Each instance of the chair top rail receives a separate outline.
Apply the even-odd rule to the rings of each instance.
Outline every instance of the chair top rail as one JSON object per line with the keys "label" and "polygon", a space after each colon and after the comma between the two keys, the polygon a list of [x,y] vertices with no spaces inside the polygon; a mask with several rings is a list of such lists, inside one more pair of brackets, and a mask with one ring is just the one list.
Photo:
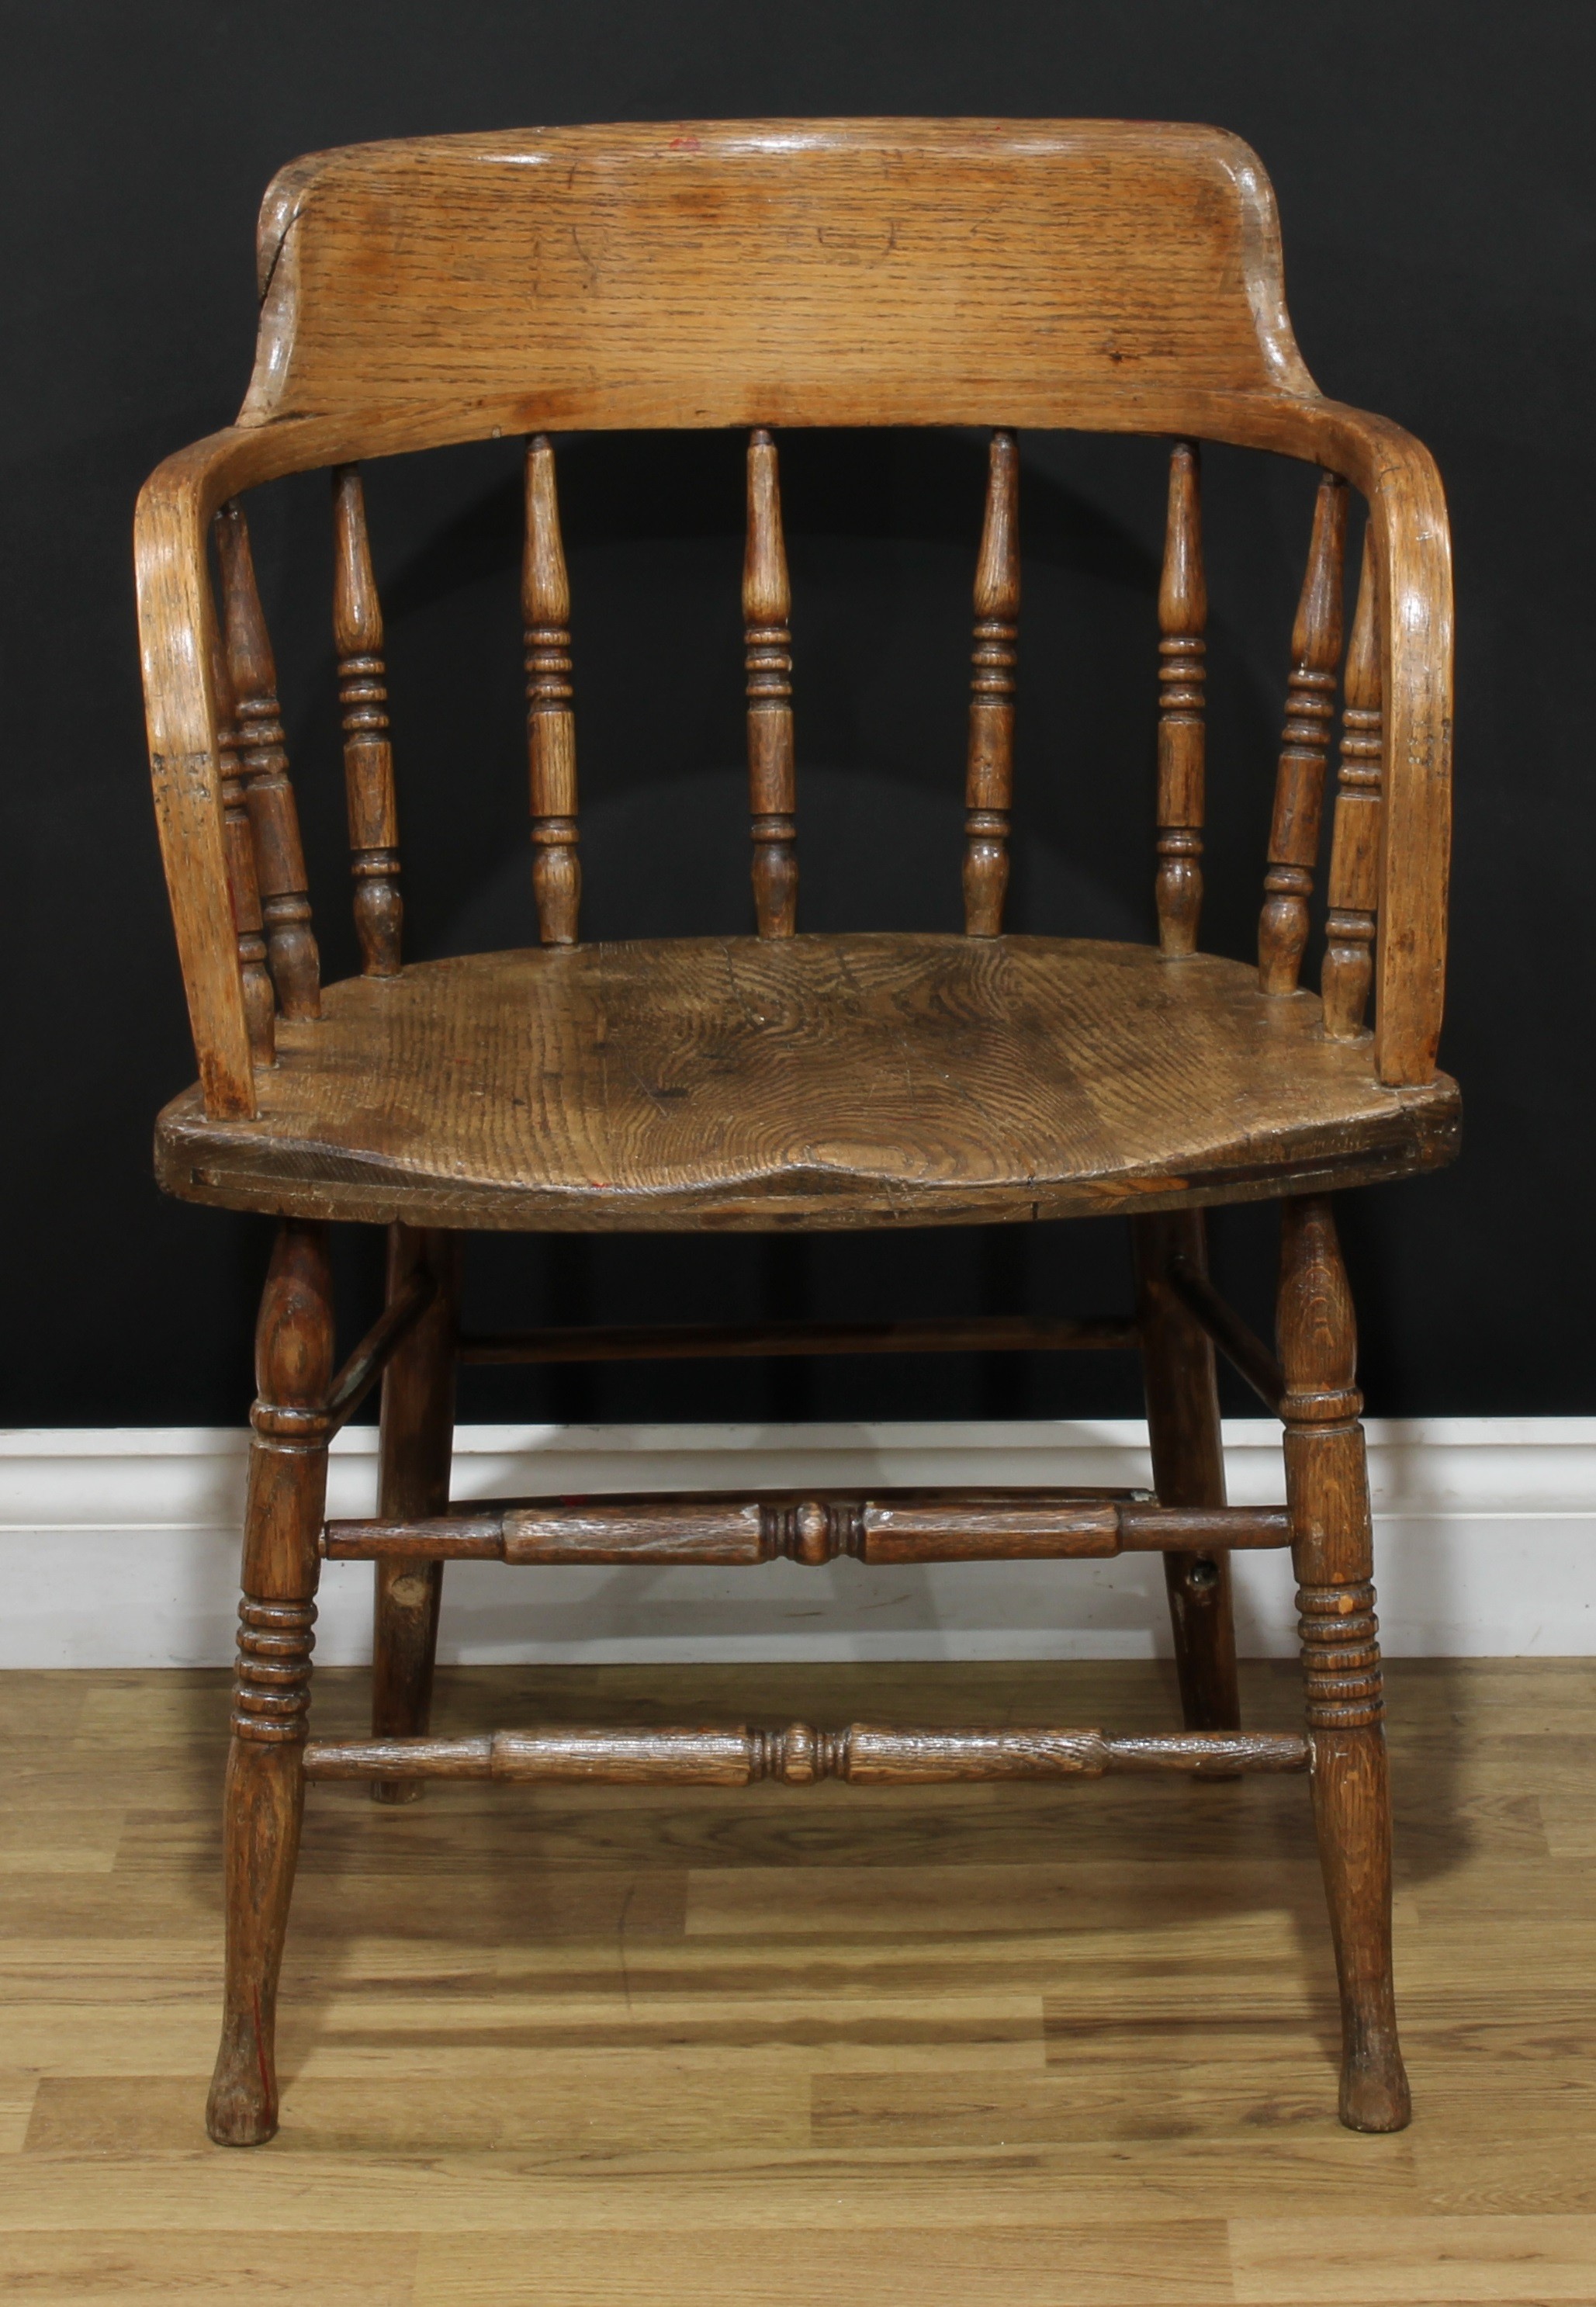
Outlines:
{"label": "chair top rail", "polygon": [[545,128],[347,147],[291,162],[266,193],[257,249],[262,313],[256,367],[240,422],[257,425],[365,407],[499,406],[519,429],[811,425],[1057,423],[1067,401],[1085,423],[1173,385],[1312,391],[1286,316],[1278,223],[1269,181],[1249,147],[1213,127],[1121,122],[835,120]]}

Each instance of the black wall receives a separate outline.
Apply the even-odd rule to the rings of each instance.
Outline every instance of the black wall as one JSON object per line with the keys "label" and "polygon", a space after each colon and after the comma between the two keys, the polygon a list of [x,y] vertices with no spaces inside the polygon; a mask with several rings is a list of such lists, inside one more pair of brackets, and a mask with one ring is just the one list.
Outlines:
{"label": "black wall", "polygon": [[[6,10],[4,652],[7,1369],[0,1417],[11,1424],[236,1421],[248,1401],[248,1339],[267,1241],[262,1222],[163,1203],[149,1179],[151,1119],[193,1070],[147,793],[128,536],[137,485],[161,456],[232,416],[251,361],[253,212],[270,173],[297,151],[369,138],[559,121],[857,112],[1170,116],[1221,122],[1257,146],[1278,189],[1298,339],[1326,390],[1399,418],[1437,452],[1454,507],[1460,589],[1458,813],[1450,1005],[1443,1058],[1465,1087],[1465,1159],[1447,1176],[1351,1196],[1345,1214],[1371,1409],[1391,1414],[1593,1408],[1591,1231],[1593,520],[1596,14],[1582,4],[1460,9],[1453,0],[1083,4],[1079,1],[532,3],[82,1]],[[972,436],[788,435],[783,471],[794,583],[804,926],[957,926],[962,713],[983,449]],[[595,935],[747,926],[739,653],[741,442],[715,436],[592,438],[564,446],[562,495],[575,582],[587,927]],[[1149,927],[1154,604],[1164,478],[1160,444],[1026,436],[1021,496],[1025,571],[1015,928],[1140,935]],[[519,519],[511,443],[374,467],[367,483],[387,618],[413,953],[530,939],[515,576]],[[1122,1306],[1123,1231],[1106,1224],[791,1243],[492,1239],[471,1267],[472,1304],[493,1321]],[[1207,467],[1213,711],[1209,939],[1244,953],[1252,938],[1289,631],[1313,484],[1303,469],[1214,450]],[[1136,1407],[1123,1366],[960,1361],[479,1376],[464,1415],[602,1417],[1032,1415]],[[325,481],[313,476],[252,501],[329,973],[352,965],[330,640]],[[1272,1239],[1264,1213],[1216,1220],[1221,1274],[1266,1320]],[[354,1235],[342,1245],[352,1324],[373,1304],[376,1244]]]}

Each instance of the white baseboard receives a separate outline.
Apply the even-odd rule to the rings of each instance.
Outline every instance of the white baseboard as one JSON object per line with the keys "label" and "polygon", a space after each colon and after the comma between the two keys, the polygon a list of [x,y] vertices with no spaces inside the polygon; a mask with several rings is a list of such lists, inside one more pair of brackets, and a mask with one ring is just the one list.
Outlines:
{"label": "white baseboard", "polygon": [[[1143,1657],[1169,1648],[1159,1559],[1133,1556],[1106,1562],[963,1564],[888,1569],[841,1560],[818,1571],[781,1561],[754,1570],[514,1569],[479,1562],[451,1565],[445,1583],[441,1655],[470,1662]],[[245,1436],[215,1429],[51,1429],[0,1434],[0,1557],[8,1607],[0,1627],[0,1667],[221,1666],[232,1658]],[[1381,1616],[1389,1655],[1549,1656],[1596,1653],[1596,1419],[1477,1419],[1369,1422]],[[1146,1485],[1146,1430],[1137,1420],[802,1427],[463,1428],[457,1436],[456,1497],[653,1488],[964,1484]],[[1283,1554],[1235,1557],[1239,1640],[1244,1655],[1287,1655],[1293,1650],[1291,1572]],[[369,1568],[335,1563],[322,1578],[317,1657],[331,1664],[369,1657]],[[1283,1496],[1278,1426],[1263,1419],[1225,1424],[1231,1497],[1263,1504]],[[330,1512],[346,1516],[373,1510],[375,1434],[348,1430],[334,1446]]]}

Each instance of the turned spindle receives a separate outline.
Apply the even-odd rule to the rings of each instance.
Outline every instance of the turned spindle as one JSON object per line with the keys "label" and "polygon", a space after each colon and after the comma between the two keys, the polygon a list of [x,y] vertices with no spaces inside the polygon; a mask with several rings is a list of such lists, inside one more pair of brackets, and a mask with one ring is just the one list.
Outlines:
{"label": "turned spindle", "polygon": [[763,938],[789,938],[794,933],[797,881],[795,846],[795,784],[791,681],[790,587],[783,535],[777,450],[768,430],[751,433],[748,453],[747,536],[742,590],[745,631],[750,799],[753,850],[752,877],[759,934]]}
{"label": "turned spindle", "polygon": [[1171,451],[1165,549],[1158,600],[1160,631],[1156,902],[1161,950],[1167,955],[1188,955],[1196,950],[1202,896],[1202,833],[1205,819],[1205,760],[1204,682],[1207,603],[1202,552],[1199,453],[1195,444],[1179,441]]}
{"label": "turned spindle", "polygon": [[974,591],[974,625],[967,759],[965,836],[963,882],[966,935],[990,937],[1000,934],[1008,879],[1020,573],[1017,535],[1018,454],[1014,433],[1000,429],[991,438],[982,532]]}
{"label": "turned spindle", "polygon": [[1343,732],[1328,888],[1327,941],[1321,982],[1326,1033],[1332,1038],[1349,1041],[1361,1035],[1373,975],[1379,862],[1383,748],[1377,580],[1370,532],[1366,527],[1357,606],[1344,673]]}
{"label": "turned spindle", "polygon": [[559,946],[577,943],[580,891],[575,737],[572,699],[570,588],[560,527],[553,446],[545,435],[528,439],[525,471],[526,504],[522,587],[535,893],[542,942]]}
{"label": "turned spindle", "polygon": [[275,995],[266,965],[267,953],[253,846],[238,756],[236,710],[227,659],[219,634],[213,633],[211,653],[212,683],[217,712],[219,770],[224,816],[224,845],[248,1039],[253,1065],[269,1068],[275,1064]]}
{"label": "turned spindle", "polygon": [[1309,928],[1309,906],[1319,844],[1323,795],[1343,629],[1343,553],[1347,500],[1346,485],[1337,475],[1325,472],[1317,492],[1308,564],[1292,633],[1293,667],[1288,682],[1287,710],[1279,763],[1259,935],[1260,982],[1265,993],[1287,994],[1296,991]]}
{"label": "turned spindle", "polygon": [[1300,1734],[1231,1732],[1111,1737],[1095,1729],[999,1727],[922,1728],[860,1722],[832,1729],[798,1721],[779,1728],[660,1726],[639,1730],[554,1726],[460,1737],[318,1741],[306,1745],[305,1776],[318,1780],[368,1780],[398,1770],[414,1788],[427,1778],[533,1783],[748,1786],[764,1780],[802,1787],[829,1780],[866,1787],[1095,1777],[1127,1771],[1230,1778],[1241,1771],[1296,1773],[1310,1766],[1308,1741]]}
{"label": "turned spindle", "polygon": [[280,1012],[289,1021],[314,1018],[320,1016],[320,962],[312,927],[305,868],[278,699],[275,662],[259,597],[245,515],[235,499],[222,507],[215,524],[223,595],[226,649],[236,702],[245,803],[251,825],[270,965]]}
{"label": "turned spindle", "polygon": [[388,718],[382,613],[372,562],[359,467],[346,464],[332,474],[334,545],[334,633],[338,656],[355,919],[365,975],[386,978],[400,973],[403,902],[399,891],[397,813]]}

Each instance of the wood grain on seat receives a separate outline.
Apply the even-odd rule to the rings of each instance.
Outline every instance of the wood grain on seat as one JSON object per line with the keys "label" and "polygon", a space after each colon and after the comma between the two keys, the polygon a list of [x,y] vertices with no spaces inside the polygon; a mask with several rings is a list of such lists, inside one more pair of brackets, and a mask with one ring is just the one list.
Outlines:
{"label": "wood grain on seat", "polygon": [[1312,996],[1270,999],[1249,966],[1206,955],[1170,961],[1150,948],[1069,939],[862,936],[636,942],[474,956],[408,968],[398,980],[354,979],[325,990],[322,1021],[279,1026],[280,1067],[258,1077],[261,1114],[253,1122],[209,1122],[196,1088],[169,1105],[159,1124],[159,1177],[170,1192],[229,1206],[409,1223],[567,1229],[926,1223],[1171,1207],[1410,1172],[1447,1159],[1456,1128],[1457,1093],[1445,1076],[1420,1089],[1389,1090],[1372,1079],[1365,1046],[1327,1041]]}

